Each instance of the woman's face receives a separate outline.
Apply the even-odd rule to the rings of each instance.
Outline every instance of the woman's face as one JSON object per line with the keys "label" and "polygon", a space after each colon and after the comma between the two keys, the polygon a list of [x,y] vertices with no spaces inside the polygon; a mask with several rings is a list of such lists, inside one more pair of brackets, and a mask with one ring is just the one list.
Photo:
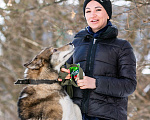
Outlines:
{"label": "woman's face", "polygon": [[106,11],[101,4],[96,1],[92,0],[94,1],[90,1],[87,5],[85,9],[85,16],[87,23],[92,29],[94,33],[105,27],[107,24],[107,19],[109,19],[109,17]]}

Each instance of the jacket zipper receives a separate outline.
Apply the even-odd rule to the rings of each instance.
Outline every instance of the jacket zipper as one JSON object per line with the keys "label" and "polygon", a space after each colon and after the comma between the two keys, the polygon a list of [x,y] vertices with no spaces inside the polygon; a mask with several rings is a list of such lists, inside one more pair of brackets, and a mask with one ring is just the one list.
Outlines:
{"label": "jacket zipper", "polygon": [[[89,57],[88,65],[88,69],[87,67],[88,71],[87,72],[89,77],[92,77],[93,71],[91,71],[91,65],[93,68],[92,61],[93,60],[95,59],[92,57],[95,57],[96,43],[97,39],[94,38],[92,43],[90,51],[91,51],[89,55],[90,59]],[[83,90],[83,94],[82,109],[83,111],[81,112],[86,113],[88,112],[88,107],[89,101],[90,91],[92,90],[89,89],[85,89],[87,90]]]}
{"label": "jacket zipper", "polygon": [[94,38],[93,42],[93,46],[94,45],[97,39]]}
{"label": "jacket zipper", "polygon": [[89,67],[89,72],[90,70],[91,65],[92,61],[92,59],[93,55],[92,57],[93,52],[92,54],[93,50],[95,54],[94,48],[95,46],[95,44],[97,39],[94,38],[92,47],[90,56]]}

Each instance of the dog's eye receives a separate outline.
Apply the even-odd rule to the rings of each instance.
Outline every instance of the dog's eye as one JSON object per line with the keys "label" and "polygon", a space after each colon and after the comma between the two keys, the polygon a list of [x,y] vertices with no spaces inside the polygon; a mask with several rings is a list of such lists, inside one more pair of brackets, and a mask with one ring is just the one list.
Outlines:
{"label": "dog's eye", "polygon": [[57,52],[57,49],[54,49],[53,52]]}

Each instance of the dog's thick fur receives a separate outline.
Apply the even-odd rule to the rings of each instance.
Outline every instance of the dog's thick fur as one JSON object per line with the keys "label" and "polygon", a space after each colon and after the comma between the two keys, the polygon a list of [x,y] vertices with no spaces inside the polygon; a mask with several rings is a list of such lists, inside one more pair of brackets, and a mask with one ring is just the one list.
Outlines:
{"label": "dog's thick fur", "polygon": [[[78,106],[72,102],[68,95],[58,83],[55,83],[51,84],[47,84],[29,85],[23,89],[23,90],[20,95],[18,102],[18,107],[19,117],[23,120],[80,120],[82,119],[81,114],[81,112]],[[45,49],[38,54],[33,60],[26,64],[25,65],[26,69],[24,74],[26,79],[30,79],[39,80],[44,79],[53,80],[58,78],[58,72],[60,71],[60,67],[64,64],[73,53],[74,50],[73,45],[69,44],[57,49],[51,48],[53,47],[47,48]]]}

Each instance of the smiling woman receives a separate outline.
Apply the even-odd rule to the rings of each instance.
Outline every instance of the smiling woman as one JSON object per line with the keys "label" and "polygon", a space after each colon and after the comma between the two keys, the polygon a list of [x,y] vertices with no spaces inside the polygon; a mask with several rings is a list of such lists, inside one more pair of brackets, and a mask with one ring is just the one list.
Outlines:
{"label": "smiling woman", "polygon": [[118,34],[118,29],[112,25],[110,21],[112,13],[112,6],[110,0],[85,0],[83,8],[84,15],[88,26],[80,31],[75,35],[73,43],[75,47],[75,51],[72,57],[68,61],[69,64],[80,64],[80,67],[84,70],[85,76],[81,79],[77,79],[77,83],[79,87],[74,87],[73,100],[80,108],[82,113],[82,119],[85,120],[127,120],[127,112],[128,96],[132,94],[136,87],[137,82],[136,81],[136,62],[132,47],[128,41],[117,38]]}

